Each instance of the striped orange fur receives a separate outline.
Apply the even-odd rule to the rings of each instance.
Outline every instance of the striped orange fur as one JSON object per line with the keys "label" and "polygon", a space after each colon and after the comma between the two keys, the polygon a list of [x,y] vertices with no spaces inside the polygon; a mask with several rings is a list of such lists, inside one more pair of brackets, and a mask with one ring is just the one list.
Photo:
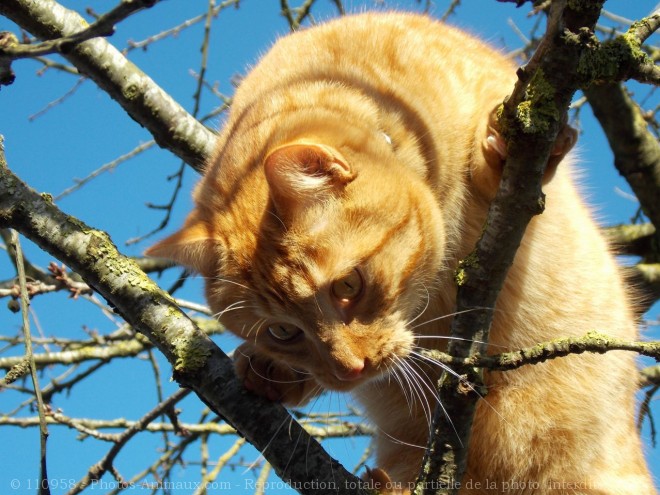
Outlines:
{"label": "striped orange fur", "polygon": [[[253,391],[288,404],[302,404],[324,389],[352,391],[379,432],[375,440],[378,466],[405,489],[416,478],[436,400],[433,389],[442,368],[416,355],[420,347],[445,348],[456,292],[453,275],[459,259],[471,252],[500,178],[497,148],[489,148],[489,115],[512,88],[516,68],[497,51],[465,33],[422,16],[392,13],[349,16],[280,39],[242,82],[205,174],[195,191],[195,207],[182,229],[149,250],[150,254],[172,258],[197,270],[206,280],[206,298],[219,319],[246,342],[237,350],[237,372]],[[488,396],[478,406],[469,453],[468,470],[461,493],[571,494],[584,493],[616,495],[654,493],[634,424],[635,362],[632,354],[613,352],[603,355],[572,356],[508,372],[487,373]],[[633,313],[615,261],[575,188],[569,160],[564,160],[546,186],[546,212],[531,222],[497,304],[490,351],[494,353],[596,330],[630,340],[637,336]]]}

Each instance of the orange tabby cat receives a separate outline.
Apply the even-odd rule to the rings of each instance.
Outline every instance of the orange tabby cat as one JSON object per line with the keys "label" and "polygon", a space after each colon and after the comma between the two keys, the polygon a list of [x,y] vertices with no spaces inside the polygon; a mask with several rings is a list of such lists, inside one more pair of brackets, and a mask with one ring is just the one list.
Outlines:
{"label": "orange tabby cat", "polygon": [[[442,369],[419,355],[420,347],[445,348],[456,292],[453,275],[458,261],[473,248],[499,181],[504,152],[502,141],[490,123],[491,113],[513,87],[515,67],[498,52],[462,32],[421,16],[391,13],[350,16],[282,38],[242,82],[214,154],[195,193],[196,206],[181,230],[150,249],[149,254],[172,258],[205,276],[207,301],[222,323],[247,341],[236,351],[236,369],[248,389],[291,405],[303,403],[324,389],[353,392],[376,427],[377,465],[404,489],[416,479],[436,399],[432,388]],[[462,493],[655,494],[634,425],[635,362],[631,353],[572,356],[508,372],[487,374],[488,395],[477,410]],[[636,338],[634,318],[616,264],[574,187],[569,164],[553,167],[573,144],[574,133],[566,130],[549,168],[546,212],[531,222],[498,301],[489,350],[493,353],[522,348],[541,342],[596,330],[627,339]]]}

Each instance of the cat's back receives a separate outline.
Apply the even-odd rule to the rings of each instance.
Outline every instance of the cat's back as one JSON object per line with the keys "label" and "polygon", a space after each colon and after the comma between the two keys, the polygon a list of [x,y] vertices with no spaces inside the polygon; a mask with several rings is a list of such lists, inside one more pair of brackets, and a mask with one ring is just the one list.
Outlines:
{"label": "cat's back", "polygon": [[501,99],[510,87],[516,70],[511,61],[494,48],[465,32],[424,15],[398,12],[349,15],[282,37],[251,71],[241,85],[236,96],[238,105],[246,104],[280,87],[305,82],[333,80],[344,85],[359,88],[367,94],[388,94],[394,98],[419,99],[441,95],[448,99],[461,99],[461,104],[471,107],[483,99],[483,92],[494,91]]}

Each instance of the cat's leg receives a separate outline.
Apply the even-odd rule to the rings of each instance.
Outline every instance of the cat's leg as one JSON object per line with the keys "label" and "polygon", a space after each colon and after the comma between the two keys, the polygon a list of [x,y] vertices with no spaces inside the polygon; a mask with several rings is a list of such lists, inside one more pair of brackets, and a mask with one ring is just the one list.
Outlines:
{"label": "cat's leg", "polygon": [[313,397],[319,394],[322,389],[310,374],[297,370],[286,364],[274,361],[269,357],[262,355],[253,344],[247,342],[239,346],[234,353],[234,361],[236,374],[241,379],[248,390],[272,400],[291,407],[304,405]]}

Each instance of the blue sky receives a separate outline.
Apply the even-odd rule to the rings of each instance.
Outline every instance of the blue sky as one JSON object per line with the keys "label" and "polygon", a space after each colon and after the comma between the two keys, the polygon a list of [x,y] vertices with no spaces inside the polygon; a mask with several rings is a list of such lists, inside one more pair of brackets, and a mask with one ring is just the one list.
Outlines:
{"label": "blue sky", "polygon": [[[149,134],[127,116],[120,107],[90,81],[83,82],[66,101],[31,119],[75,86],[78,77],[52,69],[40,74],[41,63],[25,59],[14,64],[16,82],[0,91],[1,133],[5,138],[5,149],[10,168],[35,189],[56,195],[73,184],[73,179],[82,177],[150,139]],[[155,147],[94,180],[81,189],[57,202],[61,209],[108,233],[125,254],[138,255],[149,243],[126,246],[126,240],[147,233],[161,222],[163,212],[146,208],[145,203],[167,203],[174,185],[165,178],[177,170],[181,162],[169,153]],[[206,79],[228,96],[232,93],[231,77],[244,73],[278,36],[288,33],[288,24],[279,14],[279,0],[243,0],[239,9],[228,8],[214,20]],[[71,396],[58,395],[54,404],[71,417],[138,418],[155,405],[153,373],[147,361],[127,360],[99,372],[94,378],[76,388]],[[630,190],[614,169],[608,145],[587,107],[580,114],[581,133],[579,148],[585,188],[603,224],[627,222],[635,213],[637,205],[626,193]],[[129,57],[186,108],[192,110],[196,82],[190,71],[199,72],[202,22],[148,47],[130,52]],[[525,17],[529,9],[490,0],[465,0],[450,21],[509,51],[522,46],[515,27],[526,34],[536,20]],[[44,334],[80,338],[83,325],[103,333],[112,331],[117,324],[104,316],[90,302],[68,300],[63,293],[35,298],[31,307]],[[120,24],[110,42],[122,49],[129,40],[140,41],[205,12],[207,3],[202,0],[166,0]],[[105,453],[108,446],[92,439],[81,441],[63,427],[50,427],[50,474],[57,480],[79,479],[88,467]],[[3,427],[0,451],[0,491],[11,494],[10,479],[33,480],[37,477],[38,431]],[[128,478],[157,454],[159,435],[141,435],[118,459],[119,470]],[[638,19],[652,10],[656,0],[609,0],[607,9],[630,19]],[[175,230],[190,207],[190,190],[198,176],[188,169],[167,233]],[[354,440],[332,441],[333,453],[350,469],[359,457],[365,442]],[[348,11],[378,8],[420,9],[417,1],[384,2],[354,0],[345,2]],[[60,3],[81,13],[89,5],[99,14],[113,7],[118,0],[68,0]],[[16,335],[20,326],[19,316],[0,310],[0,326],[4,335]],[[0,412],[10,411],[24,398],[15,392],[0,393]],[[195,421],[201,409],[196,398],[188,398],[182,405],[184,420]],[[44,268],[52,259],[25,241],[27,256]],[[203,92],[200,115],[206,115],[221,103],[210,91]],[[199,282],[187,283],[179,297],[195,301],[202,301]],[[330,0],[320,0],[313,11],[319,21],[336,12]],[[239,469],[226,477],[237,483],[236,494],[254,474]],[[321,411],[334,410],[344,405],[346,400],[334,395],[320,405]],[[660,455],[649,447],[649,458],[656,476],[660,476]],[[13,277],[13,267],[6,257],[0,264],[0,278]],[[181,480],[198,480],[198,467],[192,466],[180,473]],[[436,0],[432,13],[441,16],[449,2]],[[211,457],[219,455],[228,445],[214,440]],[[0,30],[16,30],[15,26],[0,16]],[[248,462],[257,459],[258,453],[245,449],[244,457]],[[57,375],[61,370],[45,370],[42,381]],[[170,285],[176,272],[162,277],[163,287]],[[220,343],[228,351],[236,342],[228,339]],[[646,95],[650,89],[634,86],[637,95]],[[170,367],[161,359],[161,371],[166,377]],[[177,387],[165,380],[166,394]],[[658,320],[658,305],[648,316]],[[651,96],[648,108],[657,105],[657,97]],[[648,337],[657,337],[657,328],[650,328]]]}

